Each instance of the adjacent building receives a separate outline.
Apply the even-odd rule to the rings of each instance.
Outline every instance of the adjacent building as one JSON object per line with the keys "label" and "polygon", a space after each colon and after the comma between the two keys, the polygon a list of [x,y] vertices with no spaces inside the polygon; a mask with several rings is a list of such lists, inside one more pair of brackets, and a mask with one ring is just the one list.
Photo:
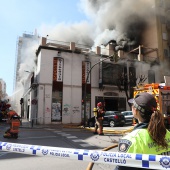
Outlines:
{"label": "adjacent building", "polygon": [[2,79],[0,79],[0,100],[4,100],[5,99],[7,95],[6,90],[6,82]]}

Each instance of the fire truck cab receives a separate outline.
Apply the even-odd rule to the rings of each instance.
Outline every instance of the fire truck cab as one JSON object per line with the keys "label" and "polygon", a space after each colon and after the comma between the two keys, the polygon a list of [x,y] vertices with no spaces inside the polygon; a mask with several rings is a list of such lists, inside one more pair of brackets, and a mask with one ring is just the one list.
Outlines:
{"label": "fire truck cab", "polygon": [[138,86],[134,88],[134,97],[138,94],[142,92],[147,92],[151,94],[156,98],[157,104],[157,108],[160,112],[161,113],[164,115],[165,120],[165,124],[166,128],[170,129],[170,86],[166,86],[161,84],[155,83],[151,83],[153,84],[145,84]]}

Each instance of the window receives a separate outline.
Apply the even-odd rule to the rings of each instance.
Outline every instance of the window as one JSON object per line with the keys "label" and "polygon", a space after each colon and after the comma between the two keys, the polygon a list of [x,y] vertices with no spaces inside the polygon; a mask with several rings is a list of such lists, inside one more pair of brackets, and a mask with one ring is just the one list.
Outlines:
{"label": "window", "polygon": [[168,40],[167,33],[162,33],[162,36],[163,40]]}
{"label": "window", "polygon": [[149,84],[154,83],[155,83],[155,71],[153,70],[148,70],[148,82]]}
{"label": "window", "polygon": [[106,112],[105,115],[106,116],[110,115],[110,113],[108,112]]}
{"label": "window", "polygon": [[168,50],[166,49],[164,49],[164,56],[166,57],[170,56],[168,54]]}

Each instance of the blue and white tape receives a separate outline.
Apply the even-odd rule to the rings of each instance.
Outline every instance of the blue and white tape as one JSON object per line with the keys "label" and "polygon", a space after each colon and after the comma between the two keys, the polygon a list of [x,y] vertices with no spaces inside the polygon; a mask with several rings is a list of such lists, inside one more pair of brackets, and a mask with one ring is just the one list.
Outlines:
{"label": "blue and white tape", "polygon": [[5,151],[19,153],[31,155],[44,156],[50,156],[58,158],[71,159],[82,161],[95,162],[97,163],[108,164],[126,166],[143,168],[152,169],[159,169],[161,170],[170,168],[170,156],[154,155],[140,154],[136,154],[124,153],[103,151],[93,150],[72,149],[68,148],[51,147],[47,146],[35,145],[24,144],[14,143],[0,142],[0,151]]}

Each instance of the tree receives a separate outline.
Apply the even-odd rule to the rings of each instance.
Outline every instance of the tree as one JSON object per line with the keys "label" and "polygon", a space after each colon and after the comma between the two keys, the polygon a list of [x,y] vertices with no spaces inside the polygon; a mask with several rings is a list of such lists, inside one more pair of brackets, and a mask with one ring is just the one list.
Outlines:
{"label": "tree", "polygon": [[131,70],[129,67],[129,75],[128,77],[127,71],[127,67],[123,66],[125,67],[121,70],[123,71],[119,73],[117,81],[117,86],[120,92],[124,91],[126,95],[127,101],[131,98],[133,98],[133,94],[134,90],[135,87],[139,88],[139,86],[143,85],[143,84],[147,78],[147,77],[144,76],[146,75],[140,75],[137,79],[136,75],[136,72],[133,70],[136,68],[131,67]]}

